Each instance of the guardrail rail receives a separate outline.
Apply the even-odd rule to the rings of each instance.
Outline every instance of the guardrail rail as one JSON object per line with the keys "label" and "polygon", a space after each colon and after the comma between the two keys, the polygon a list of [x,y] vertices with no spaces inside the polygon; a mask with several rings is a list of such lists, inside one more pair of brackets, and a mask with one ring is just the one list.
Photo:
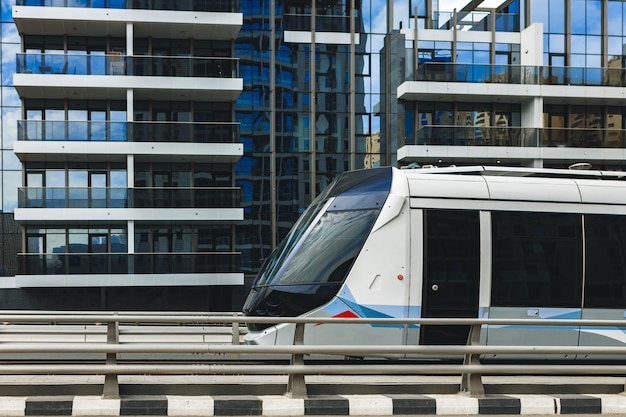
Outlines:
{"label": "guardrail rail", "polygon": [[[480,345],[480,331],[485,325],[624,327],[622,320],[553,320],[515,319],[448,319],[281,318],[245,317],[236,313],[225,314],[217,313],[126,313],[92,312],[61,313],[55,312],[2,312],[0,318],[0,354],[18,357],[34,354],[62,354],[76,359],[77,355],[98,355],[102,360],[85,363],[61,363],[57,360],[0,364],[0,375],[104,375],[102,398],[120,398],[118,376],[123,375],[288,375],[285,394],[295,398],[307,398],[306,375],[461,375],[459,390],[472,396],[481,396],[485,394],[481,375],[613,375],[626,376],[626,346],[532,346]],[[472,326],[467,345],[362,345],[304,344],[305,326],[321,323],[344,324],[456,325]],[[613,355],[621,361],[612,364],[582,363],[551,364],[543,362],[518,364],[512,363],[481,363],[480,357],[487,354],[541,355]],[[292,345],[241,345],[240,340],[244,323],[291,323],[295,325],[294,338]],[[345,357],[390,356],[432,356],[453,355],[463,359],[463,363],[406,363],[402,361],[346,363],[305,363],[304,355],[336,355]],[[259,361],[243,363],[236,361],[212,362],[201,358],[186,362],[151,359],[150,354],[201,355],[218,355],[225,358],[238,359],[245,355],[272,355],[291,358],[288,364],[270,364]],[[46,326],[62,326],[81,338],[82,342],[64,342],[62,338],[47,340],[6,337],[21,332],[44,333]],[[119,354],[140,354],[144,356],[139,363],[119,363]],[[161,333],[162,340],[143,341],[138,335]],[[221,335],[220,343],[215,342],[215,334]],[[193,337],[173,338],[181,334]]]}

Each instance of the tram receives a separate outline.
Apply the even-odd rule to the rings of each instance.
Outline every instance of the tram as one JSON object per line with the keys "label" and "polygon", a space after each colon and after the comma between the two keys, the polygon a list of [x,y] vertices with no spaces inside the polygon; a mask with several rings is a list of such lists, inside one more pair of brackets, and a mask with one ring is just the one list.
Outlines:
{"label": "tram", "polygon": [[[626,319],[626,173],[585,170],[558,170],[477,166],[421,169],[378,168],[343,173],[316,198],[264,264],[254,282],[243,309],[245,315],[277,317],[458,318],[597,319]],[[466,344],[468,326],[324,325],[306,325],[305,344],[382,344],[415,345]],[[537,326],[486,326],[481,333],[482,343],[497,345],[620,345],[626,343],[626,330]],[[294,324],[267,325],[249,324],[245,341],[250,344],[292,344]]]}

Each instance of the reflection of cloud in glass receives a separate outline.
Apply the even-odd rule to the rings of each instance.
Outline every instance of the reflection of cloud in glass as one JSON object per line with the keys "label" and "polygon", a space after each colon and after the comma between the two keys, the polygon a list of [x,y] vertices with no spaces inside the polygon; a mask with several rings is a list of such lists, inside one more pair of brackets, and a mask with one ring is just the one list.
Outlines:
{"label": "reflection of cloud in glass", "polygon": [[6,213],[12,213],[17,206],[17,199],[18,195],[17,190],[21,183],[21,171],[4,171],[2,178],[2,199],[3,197],[2,206],[2,210]]}
{"label": "reflection of cloud in glass", "polygon": [[20,44],[20,38],[15,24],[3,23],[2,26],[2,43],[11,43]]}
{"label": "reflection of cloud in glass", "polygon": [[20,50],[20,45],[11,43],[4,43],[1,45],[2,51],[2,85],[5,86],[13,85],[13,75],[15,71],[16,65],[16,57]]}
{"label": "reflection of cloud in glass", "polygon": [[1,3],[2,22],[11,22],[13,21],[12,16],[12,6],[15,5],[16,1],[14,0],[2,0]]}
{"label": "reflection of cloud in glass", "polygon": [[3,170],[21,170],[21,163],[14,152],[11,150],[3,150],[2,153]]}
{"label": "reflection of cloud in glass", "polygon": [[12,106],[17,107],[21,105],[21,101],[17,92],[14,87],[2,87],[2,106]]}
{"label": "reflection of cloud in glass", "polygon": [[17,122],[21,115],[21,110],[18,108],[3,107],[2,112],[2,149],[13,149],[14,144],[17,139]]}

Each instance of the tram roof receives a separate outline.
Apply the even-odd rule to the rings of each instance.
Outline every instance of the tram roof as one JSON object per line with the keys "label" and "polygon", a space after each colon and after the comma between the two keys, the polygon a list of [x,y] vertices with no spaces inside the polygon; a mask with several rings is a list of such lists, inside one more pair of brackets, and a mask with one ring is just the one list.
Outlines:
{"label": "tram roof", "polygon": [[595,170],[587,169],[588,164],[574,164],[573,168],[567,169],[534,168],[518,167],[496,166],[459,166],[439,167],[427,166],[419,168],[407,169],[402,170],[407,173],[426,174],[448,174],[471,175],[493,176],[516,177],[564,178],[585,179],[626,180],[626,172],[622,171],[613,171]]}
{"label": "tram roof", "polygon": [[408,193],[413,198],[435,198],[473,200],[486,200],[497,201],[578,203],[626,206],[626,172],[571,169],[553,169],[489,166],[457,167],[409,169],[402,170],[408,181]]}

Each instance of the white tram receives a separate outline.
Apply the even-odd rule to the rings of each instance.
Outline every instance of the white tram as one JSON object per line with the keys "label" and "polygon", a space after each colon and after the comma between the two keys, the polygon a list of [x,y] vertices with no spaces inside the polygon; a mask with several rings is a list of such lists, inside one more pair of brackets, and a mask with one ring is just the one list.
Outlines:
{"label": "white tram", "polygon": [[[343,173],[313,202],[259,272],[244,307],[245,315],[280,317],[428,317],[568,319],[625,319],[625,328],[606,329],[536,326],[528,327],[490,326],[482,331],[483,343],[498,345],[618,345],[626,343],[626,173],[613,172],[492,167],[459,167],[409,170],[382,168]],[[336,325],[308,325],[304,343],[371,344],[466,344],[468,328],[464,326],[424,326]],[[291,344],[294,325],[250,325],[246,340],[250,344]]]}

